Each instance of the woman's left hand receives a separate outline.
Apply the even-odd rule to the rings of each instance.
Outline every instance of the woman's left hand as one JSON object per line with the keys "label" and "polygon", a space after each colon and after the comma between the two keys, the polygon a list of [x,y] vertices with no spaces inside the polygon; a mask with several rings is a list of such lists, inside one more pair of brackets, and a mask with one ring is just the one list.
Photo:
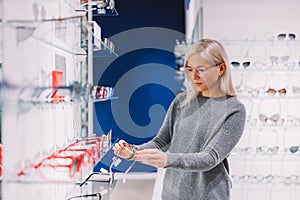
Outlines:
{"label": "woman's left hand", "polygon": [[162,150],[154,149],[148,149],[144,150],[138,151],[135,153],[134,159],[144,164],[145,164],[151,165],[158,168],[162,168],[166,166],[167,164],[167,154],[161,151]]}

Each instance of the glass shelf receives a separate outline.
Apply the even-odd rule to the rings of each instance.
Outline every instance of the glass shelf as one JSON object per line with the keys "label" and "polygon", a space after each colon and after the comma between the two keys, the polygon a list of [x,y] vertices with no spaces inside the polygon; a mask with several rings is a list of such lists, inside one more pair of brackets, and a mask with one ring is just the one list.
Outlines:
{"label": "glass shelf", "polygon": [[109,97],[111,98],[97,99],[92,99],[87,102],[91,102],[94,103],[106,101],[117,99],[119,98],[117,97]]}
{"label": "glass shelf", "polygon": [[251,96],[241,95],[236,96],[241,99],[252,99],[250,100],[257,99],[284,99],[288,100],[293,99],[300,99],[300,96],[290,96],[286,95],[280,96],[275,95],[275,96],[268,95],[264,96]]}
{"label": "glass shelf", "polygon": [[93,35],[92,34],[93,40],[93,57],[118,57],[114,50],[114,44],[110,41],[107,39],[101,39],[101,40]]}
{"label": "glass shelf", "polygon": [[87,11],[87,9],[85,7],[86,4],[82,4],[79,2],[74,3],[74,1],[70,0],[72,1],[68,0],[64,0],[71,8],[72,9],[77,12],[81,12],[83,16],[84,15],[85,15]]}
{"label": "glass shelf", "polygon": [[[17,171],[15,176],[9,179],[8,178],[9,182],[46,184],[53,183],[68,183],[76,185],[79,181],[80,182],[84,181],[83,177],[88,177],[93,171],[94,166],[109,152],[113,145],[111,141],[111,131],[98,137],[77,138],[74,142],[63,148],[57,150],[50,154],[47,154],[37,161],[32,161],[32,163],[27,162]],[[79,165],[71,169],[74,170],[74,175],[70,172],[72,165]],[[72,160],[75,158],[84,163],[81,163]],[[62,170],[62,168],[70,168],[70,170]],[[83,156],[87,157],[82,160]],[[95,155],[93,151],[97,151]],[[49,167],[52,170],[48,170]],[[52,175],[46,174],[48,173]]]}
{"label": "glass shelf", "polygon": [[[105,182],[109,182],[112,181],[113,183],[113,175],[114,177],[112,170],[111,171],[103,172],[100,169],[100,172],[93,172],[88,175],[85,176],[85,179],[81,179],[81,181],[76,183],[76,184],[80,186],[80,187],[86,183],[86,182],[91,180],[92,181],[91,179],[93,175],[103,175],[107,177],[108,178],[107,181],[103,181]],[[102,159],[108,155],[112,150],[113,152],[112,148],[119,140],[119,138],[111,138],[111,132],[110,132],[106,135],[110,135],[110,141],[109,148],[106,148],[105,150],[101,156],[98,160],[94,165],[95,166],[101,163]],[[110,168],[112,167],[117,160],[118,159],[116,156],[116,159],[112,161]]]}
{"label": "glass shelf", "polygon": [[225,45],[249,45],[249,46],[253,45],[270,46],[268,45],[279,46],[296,46],[300,45],[300,40],[276,40],[278,39],[273,40],[269,40],[265,39],[267,40],[220,40],[221,43]]}
{"label": "glass shelf", "polygon": [[263,69],[253,68],[241,68],[239,69],[235,68],[231,68],[231,71],[234,72],[240,72],[242,73],[247,72],[245,73],[250,72],[248,73],[255,72],[270,72],[268,73],[273,72],[300,72],[300,67],[295,67],[290,69],[284,68],[274,68],[270,67],[268,68]]}
{"label": "glass shelf", "polygon": [[239,156],[255,157],[259,160],[262,159],[262,161],[266,161],[261,157],[269,156],[275,159],[276,161],[276,157],[279,161],[280,160],[287,158],[285,159],[293,159],[297,158],[299,162],[299,153],[293,153],[295,154],[290,153],[286,153],[282,152],[274,153],[274,154],[267,152],[269,153],[263,153],[257,152],[249,153],[236,151],[232,151],[230,154],[230,157]]}
{"label": "glass shelf", "polygon": [[[82,48],[80,39],[82,32],[82,16],[73,16],[75,17],[52,19],[40,20],[36,21],[30,20],[13,20],[4,22],[5,26],[12,28],[16,30],[17,39],[17,43],[27,42],[26,41],[31,38],[35,40],[40,41],[47,45],[51,46],[70,54],[75,55],[87,56],[86,51]],[[68,30],[75,30],[75,32],[70,31]]]}
{"label": "glass shelf", "polygon": [[[273,195],[280,194],[282,191],[284,195],[287,192],[291,192],[291,186],[297,186],[300,184],[298,183],[292,183],[288,184],[283,182],[259,182],[249,182],[233,181],[235,188],[233,189],[234,193],[237,192],[243,192],[249,195],[251,194],[264,192],[262,193],[264,194],[275,193],[271,195]],[[272,186],[272,188],[267,188],[265,187],[270,187],[268,186]],[[279,189],[277,188],[275,187],[279,187]],[[285,198],[288,199],[290,198]]]}
{"label": "glass shelf", "polygon": [[266,125],[260,124],[255,125],[251,124],[247,124],[247,122],[245,126],[247,128],[288,128],[299,127],[299,125],[285,124],[278,125],[274,124],[273,125],[265,124]]}
{"label": "glass shelf", "polygon": [[[93,30],[86,27],[83,27],[85,32],[90,32],[92,35],[93,54],[93,57],[118,57],[118,56],[114,50],[114,45],[111,41],[106,38],[104,38],[100,39],[99,37],[95,36],[95,34],[90,30]],[[84,42],[83,49],[84,47],[87,51],[88,49],[88,40],[85,40]]]}
{"label": "glass shelf", "polygon": [[48,87],[41,87],[27,86],[21,87],[13,85],[3,82],[1,86],[1,90],[2,98],[0,102],[1,104],[5,103],[9,109],[17,109],[22,112],[26,112],[30,110],[36,106],[50,105],[54,105],[61,104],[59,105],[69,104],[94,103],[108,101],[118,99],[118,97],[113,96],[113,93],[107,93],[106,95],[107,97],[98,98],[94,98],[90,95],[95,91],[90,91],[90,86],[86,86],[76,82],[68,86],[54,87],[56,88]]}
{"label": "glass shelf", "polygon": [[118,57],[118,55],[113,51],[109,49],[105,48],[105,49],[94,50],[93,53],[93,57]]}
{"label": "glass shelf", "polygon": [[22,100],[19,100],[18,103],[23,104],[31,104],[35,105],[42,104],[51,104],[49,105],[58,104],[75,103],[79,103],[77,104],[88,102],[94,103],[108,101],[116,99],[118,99],[118,97],[108,97],[110,98],[94,99],[85,100],[81,99],[77,100],[78,99],[73,100],[69,99],[63,100],[56,100],[54,101],[50,99],[49,100],[41,101],[36,101],[30,100],[26,101]]}

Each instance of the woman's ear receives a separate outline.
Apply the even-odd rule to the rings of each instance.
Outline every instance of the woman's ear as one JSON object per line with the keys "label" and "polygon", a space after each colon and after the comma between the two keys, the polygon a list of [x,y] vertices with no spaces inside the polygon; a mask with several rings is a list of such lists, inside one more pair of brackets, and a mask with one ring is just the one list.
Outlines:
{"label": "woman's ear", "polygon": [[222,75],[225,73],[226,69],[226,64],[224,62],[220,64],[219,67],[219,74]]}

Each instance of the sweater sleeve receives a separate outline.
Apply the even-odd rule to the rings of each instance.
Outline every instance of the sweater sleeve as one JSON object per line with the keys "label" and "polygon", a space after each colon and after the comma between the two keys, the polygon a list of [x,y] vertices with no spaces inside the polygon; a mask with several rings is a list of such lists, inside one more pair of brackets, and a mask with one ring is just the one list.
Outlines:
{"label": "sweater sleeve", "polygon": [[225,119],[224,123],[217,133],[211,139],[207,145],[202,151],[195,153],[167,153],[168,159],[167,167],[171,168],[180,169],[191,171],[207,171],[215,167],[227,157],[238,142],[243,132],[244,128],[246,112],[243,104],[237,104],[228,115]]}
{"label": "sweater sleeve", "polygon": [[170,144],[172,135],[172,129],[174,121],[174,119],[173,119],[175,115],[174,113],[176,112],[176,107],[178,103],[178,101],[177,96],[171,103],[168,109],[162,125],[158,133],[153,139],[146,143],[139,145],[135,145],[136,148],[141,150],[146,149],[150,149],[155,148],[159,149],[166,152]]}

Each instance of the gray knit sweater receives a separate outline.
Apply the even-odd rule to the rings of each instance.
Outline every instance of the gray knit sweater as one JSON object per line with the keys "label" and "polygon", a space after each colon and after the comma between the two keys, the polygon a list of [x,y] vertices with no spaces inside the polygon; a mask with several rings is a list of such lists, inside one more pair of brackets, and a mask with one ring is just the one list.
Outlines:
{"label": "gray knit sweater", "polygon": [[246,111],[244,105],[235,97],[226,96],[218,98],[210,98],[199,95],[188,105],[184,107],[180,106],[185,98],[185,93],[181,93],[174,99],[169,108],[161,128],[156,137],[152,140],[137,147],[142,149],[157,148],[167,152],[168,160],[164,179],[162,195],[162,200],[226,200],[230,199],[230,194],[231,182],[226,166],[228,156],[241,137],[244,129]]}

